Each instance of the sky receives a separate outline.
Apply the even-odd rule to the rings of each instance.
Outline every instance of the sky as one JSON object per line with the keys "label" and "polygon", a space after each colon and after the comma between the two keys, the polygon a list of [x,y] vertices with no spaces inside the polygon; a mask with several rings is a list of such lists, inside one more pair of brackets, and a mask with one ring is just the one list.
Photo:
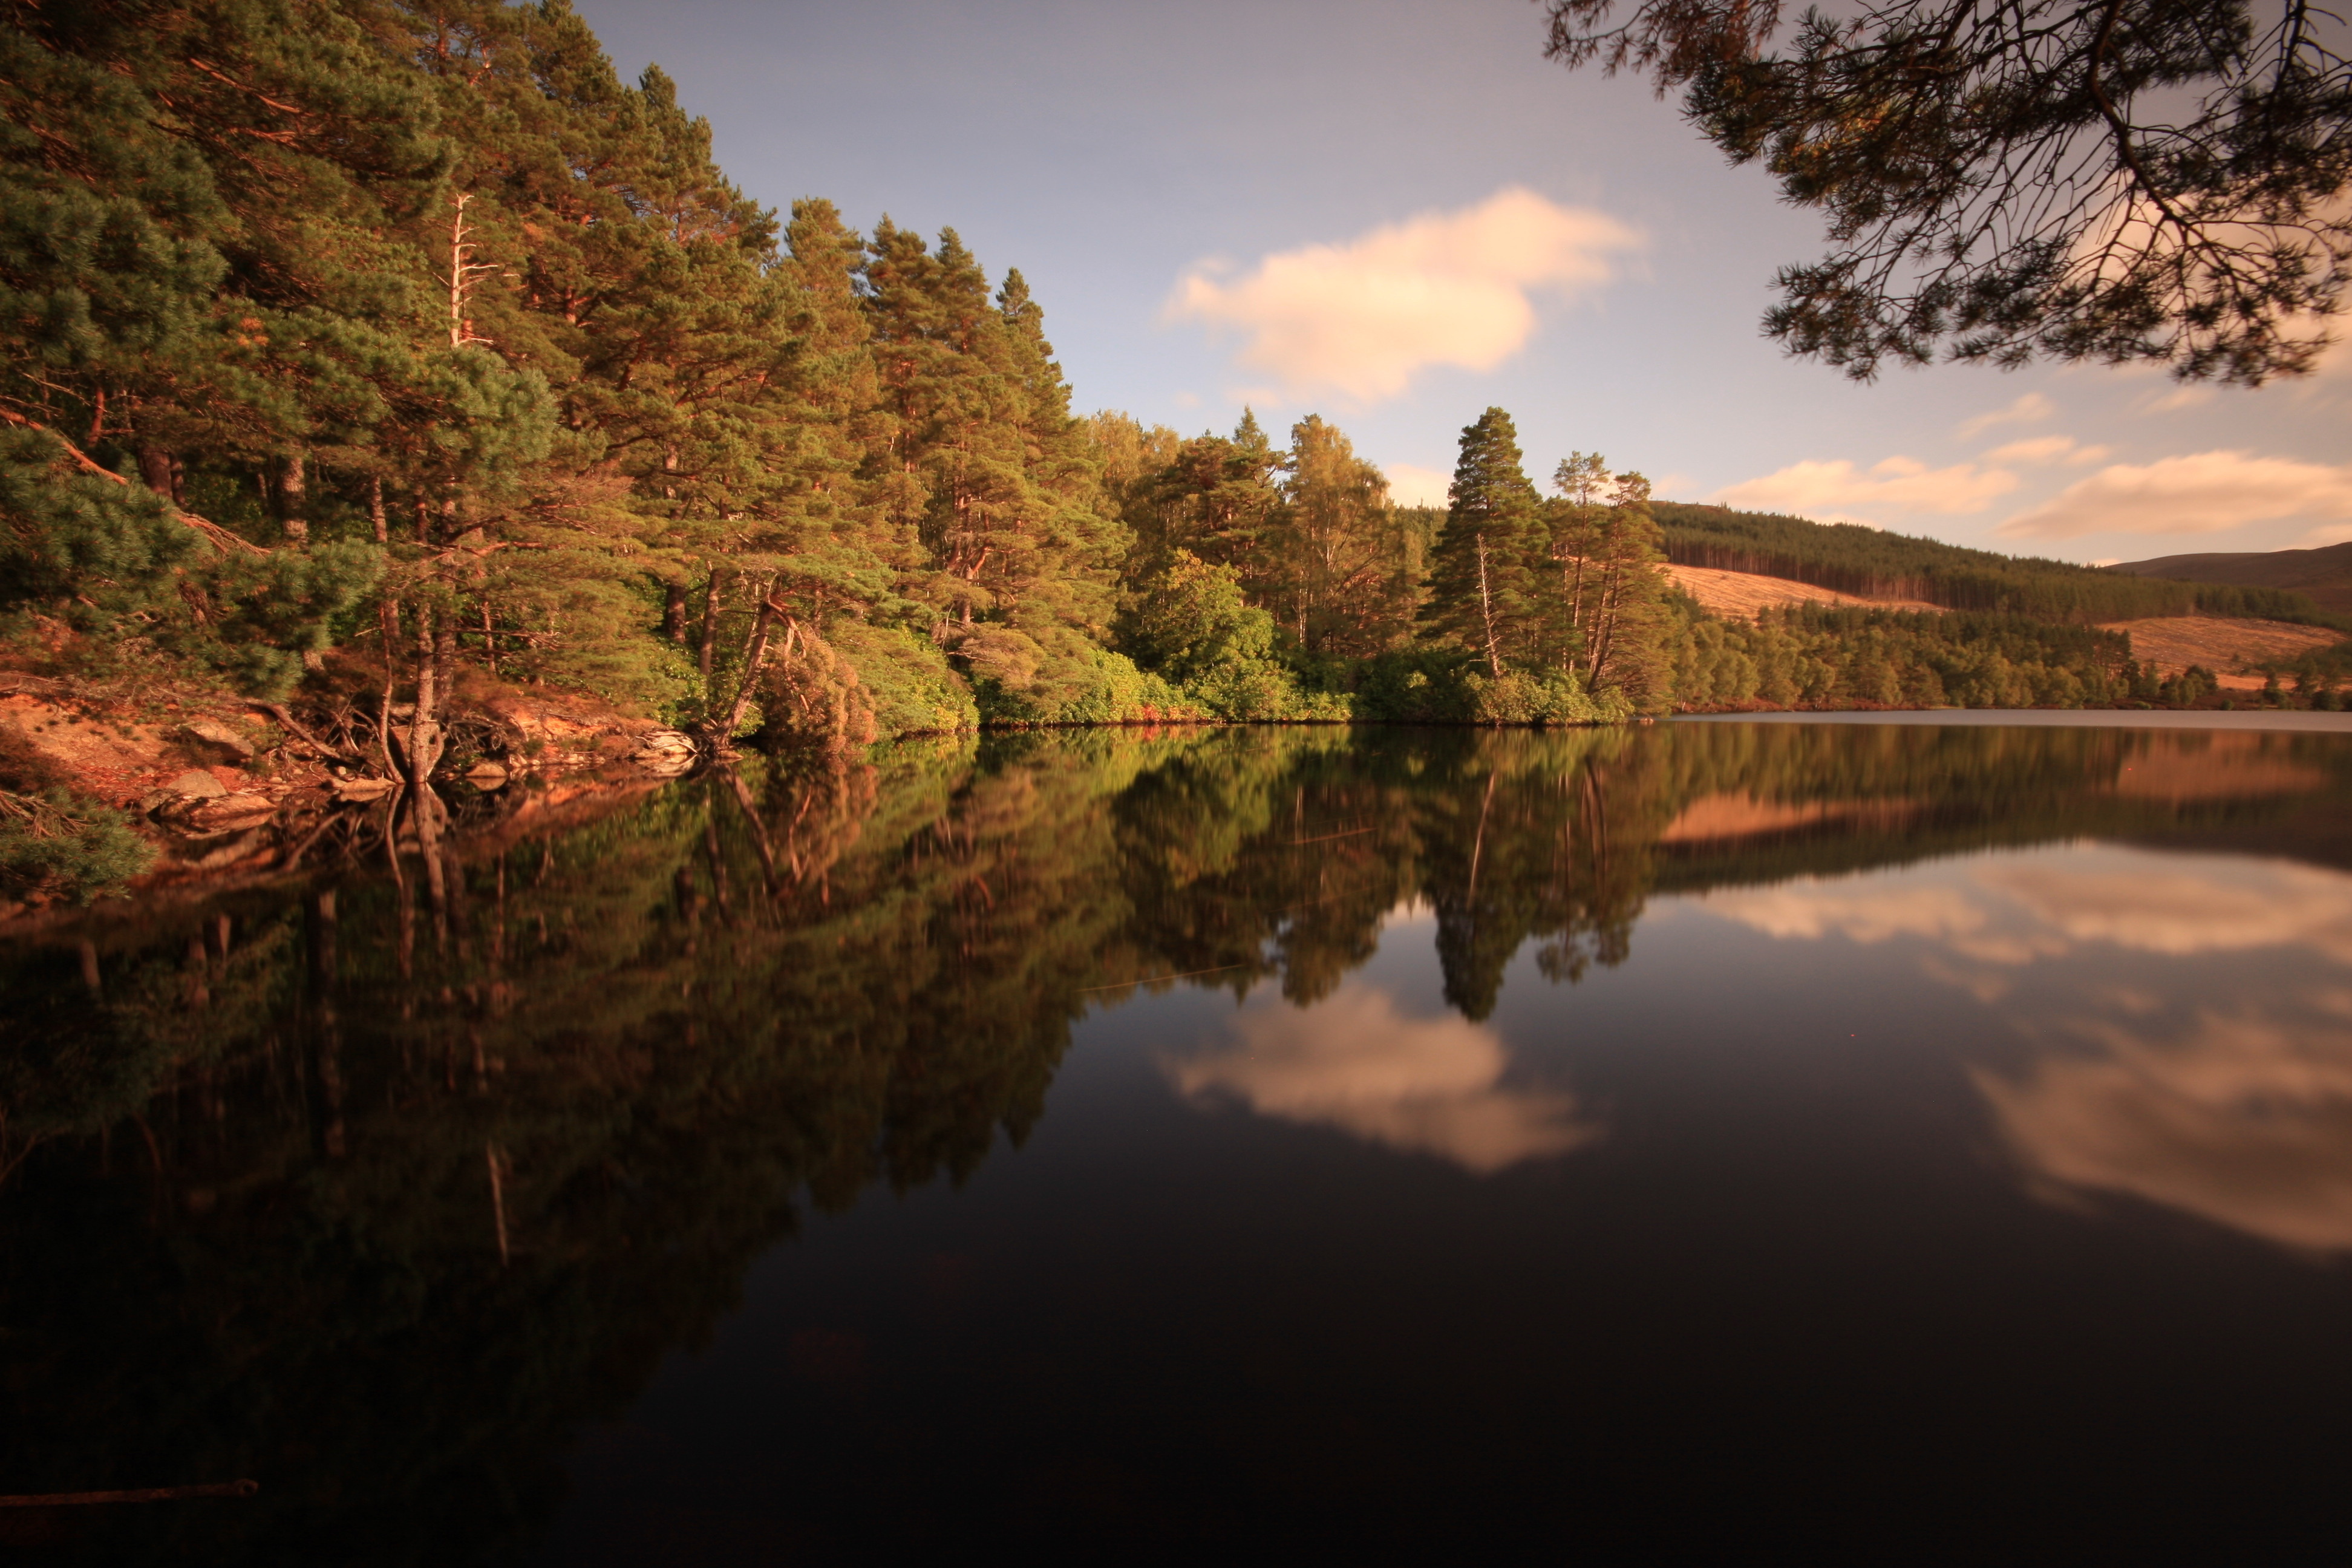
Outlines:
{"label": "sky", "polygon": [[2037,365],[2015,373],[1945,364],[1858,384],[1820,363],[1789,358],[1758,330],[1777,268],[1822,251],[1820,216],[1784,205],[1762,170],[1731,167],[1641,83],[1544,61],[1541,11],[1529,0],[969,1],[574,0],[626,77],[656,61],[677,80],[683,106],[711,121],[719,161],[747,195],[781,209],[804,195],[831,198],[853,226],[954,227],[994,279],[1016,266],[1029,280],[1080,410],[1118,409],[1189,435],[1230,429],[1247,405],[1276,437],[1310,412],[1339,425],[1388,475],[1398,500],[1442,502],[1460,430],[1491,405],[1509,410],[1538,484],[1573,450],[1648,475],[1658,496],[1853,521],[2014,553],[2089,562],[2300,547],[2352,540],[2352,347],[2332,352],[2317,376],[2252,391],[2178,384],[2158,368]]}

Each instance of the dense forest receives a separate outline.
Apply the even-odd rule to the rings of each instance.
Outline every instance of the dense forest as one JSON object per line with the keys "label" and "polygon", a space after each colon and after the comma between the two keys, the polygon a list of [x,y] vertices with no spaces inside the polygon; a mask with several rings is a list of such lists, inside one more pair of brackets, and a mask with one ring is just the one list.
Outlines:
{"label": "dense forest", "polygon": [[[403,1563],[499,1561],[555,1507],[570,1432],[625,1408],[668,1348],[703,1341],[761,1249],[872,1192],[965,1178],[1034,1129],[1079,1021],[1148,987],[1275,988],[1302,1006],[1330,995],[1370,957],[1400,904],[1431,909],[1448,1005],[1473,1019],[1492,1016],[1507,984],[1567,984],[1628,958],[1651,898],[2084,836],[2347,861],[2344,752],[2326,737],[2066,730],[1726,724],[1500,733],[1313,727],[1003,734],[744,763],[555,833],[494,821],[423,858],[371,853],[311,882],[123,908],[0,950],[15,1042],[0,1068],[0,1234],[15,1264],[0,1282],[13,1420],[0,1449],[20,1491],[251,1474],[264,1489],[232,1515],[121,1509],[82,1521],[93,1562]],[[1717,837],[1693,827],[1726,798],[1780,807],[1780,817]]]}

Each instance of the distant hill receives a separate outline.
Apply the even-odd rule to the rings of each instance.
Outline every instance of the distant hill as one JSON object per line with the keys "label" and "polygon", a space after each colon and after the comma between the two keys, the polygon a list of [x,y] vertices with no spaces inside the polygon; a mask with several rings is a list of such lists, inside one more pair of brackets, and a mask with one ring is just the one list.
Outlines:
{"label": "distant hill", "polygon": [[[2169,564],[2157,561],[2122,571],[1978,550],[1853,524],[1823,524],[1805,519],[1691,503],[1660,502],[1654,507],[1673,564],[1787,578],[1874,600],[1913,600],[1952,609],[2019,615],[2058,623],[2097,624],[2191,615],[2284,621],[2352,629],[2344,614],[2352,605],[2325,607],[2306,594],[2270,580],[2216,576],[2195,580],[2157,575],[2144,570]],[[2270,557],[2178,557],[2171,560],[2263,560]],[[2329,552],[2278,552],[2317,557]]]}
{"label": "distant hill", "polygon": [[2321,548],[2256,552],[2223,552],[2180,554],[2117,564],[2108,570],[2137,576],[2281,589],[2303,594],[2325,608],[2342,614],[2352,614],[2352,542]]}

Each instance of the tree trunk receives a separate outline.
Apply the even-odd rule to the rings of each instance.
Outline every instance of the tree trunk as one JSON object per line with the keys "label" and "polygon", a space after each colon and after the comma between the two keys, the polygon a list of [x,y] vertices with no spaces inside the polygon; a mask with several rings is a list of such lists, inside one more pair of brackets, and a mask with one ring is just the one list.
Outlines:
{"label": "tree trunk", "polygon": [[710,694],[709,683],[712,676],[719,606],[719,574],[714,566],[707,578],[704,598],[704,607],[698,650],[698,669],[704,682],[707,701]]}
{"label": "tree trunk", "polygon": [[436,664],[436,616],[431,605],[420,603],[416,611],[418,669],[416,697],[406,747],[411,786],[416,797],[415,807],[421,816],[426,808],[423,798],[429,794],[429,778],[441,755],[440,728],[437,720],[439,690]]}
{"label": "tree trunk", "polygon": [[1596,608],[1591,656],[1587,671],[1588,690],[1596,689],[1611,653],[1617,616],[1620,571],[1612,562],[1605,575]]}
{"label": "tree trunk", "polygon": [[375,542],[380,544],[388,543],[388,517],[384,501],[383,481],[380,476],[370,476],[369,511]]}
{"label": "tree trunk", "polygon": [[168,500],[175,499],[175,487],[173,481],[173,459],[170,452],[159,447],[142,445],[138,450],[138,459],[142,480],[150,489]]}
{"label": "tree trunk", "polygon": [[[712,736],[715,748],[723,749],[742,722],[764,664],[772,627],[780,612],[769,593],[763,591],[747,648],[743,673],[725,721]],[[787,645],[787,655],[797,634],[797,623],[787,620],[790,626]]]}
{"label": "tree trunk", "polygon": [[682,647],[687,640],[687,590],[684,583],[673,582],[667,585],[661,634],[665,639]]}
{"label": "tree trunk", "polygon": [[304,456],[299,449],[285,458],[277,487],[277,497],[283,532],[291,542],[301,543],[308,540],[307,500],[307,478]]}
{"label": "tree trunk", "polygon": [[1487,550],[1482,532],[1475,536],[1482,614],[1486,636],[1486,650],[1492,675],[1498,680],[1502,677],[1487,571]]}

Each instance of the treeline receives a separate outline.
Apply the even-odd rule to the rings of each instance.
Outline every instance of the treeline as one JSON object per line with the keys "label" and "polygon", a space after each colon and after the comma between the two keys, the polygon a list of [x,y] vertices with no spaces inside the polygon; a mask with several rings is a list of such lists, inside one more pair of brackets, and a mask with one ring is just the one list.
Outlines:
{"label": "treeline", "polygon": [[2217,689],[2210,672],[2194,667],[2173,677],[2133,658],[2127,634],[2010,615],[1947,614],[1802,605],[1766,611],[1753,623],[1702,619],[1688,623],[1677,646],[1673,684],[1679,703],[1693,710],[1780,709],[2070,708],[2138,705],[2195,706]]}
{"label": "treeline", "polygon": [[1910,599],[1950,608],[2085,624],[2187,615],[2283,620],[2352,630],[2352,622],[2326,611],[2303,595],[2282,590],[2142,578],[2065,562],[2011,557],[1853,524],[1825,524],[1789,516],[1687,503],[1656,504],[1668,559],[1677,564],[1785,577],[1865,597]]}

